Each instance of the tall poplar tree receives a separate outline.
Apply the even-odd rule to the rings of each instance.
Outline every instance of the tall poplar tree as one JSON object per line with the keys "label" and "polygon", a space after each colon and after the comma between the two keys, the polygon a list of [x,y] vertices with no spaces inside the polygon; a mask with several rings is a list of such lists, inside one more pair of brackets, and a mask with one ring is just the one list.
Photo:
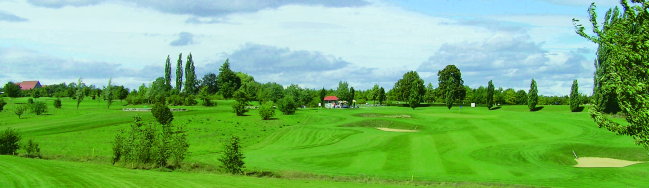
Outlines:
{"label": "tall poplar tree", "polygon": [[167,88],[171,88],[171,69],[170,56],[168,55],[165,62],[165,84],[169,87]]}
{"label": "tall poplar tree", "polygon": [[112,100],[114,99],[114,95],[112,90],[112,79],[113,78],[109,79],[107,86],[104,88],[104,92],[103,97],[104,95],[105,100],[107,100],[107,108],[111,108],[110,107],[112,104]]}
{"label": "tall poplar tree", "polygon": [[486,100],[488,109],[491,109],[494,105],[494,92],[495,88],[491,79],[488,83]]}
{"label": "tall poplar tree", "polygon": [[182,53],[180,53],[178,57],[176,69],[176,89],[178,92],[182,91],[183,78],[182,59]]}
{"label": "tall poplar tree", "polygon": [[530,111],[534,111],[537,110],[536,106],[538,103],[538,95],[537,84],[535,80],[533,79],[532,79],[529,92],[528,93],[528,109],[529,107]]}
{"label": "tall poplar tree", "polygon": [[192,54],[190,53],[187,57],[187,59],[185,67],[185,78],[186,76],[184,90],[187,93],[191,94],[195,94],[196,92],[196,82],[195,66],[194,66]]}
{"label": "tall poplar tree", "polygon": [[571,88],[570,98],[569,102],[570,104],[570,108],[572,112],[576,112],[580,110],[579,109],[581,103],[580,96],[578,90],[578,81],[576,80],[574,80],[572,85]]}
{"label": "tall poplar tree", "polygon": [[77,102],[76,108],[78,109],[81,102],[82,102],[85,95],[84,94],[84,84],[82,82],[81,78],[79,78],[78,81],[77,85],[77,89],[75,95]]}

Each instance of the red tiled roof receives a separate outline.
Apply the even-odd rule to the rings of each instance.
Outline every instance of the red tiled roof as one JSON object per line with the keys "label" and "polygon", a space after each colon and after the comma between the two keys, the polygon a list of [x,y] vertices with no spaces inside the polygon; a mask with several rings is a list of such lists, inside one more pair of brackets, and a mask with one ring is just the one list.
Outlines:
{"label": "red tiled roof", "polygon": [[19,85],[22,91],[23,90],[30,90],[35,88],[42,87],[39,82],[40,81],[24,81],[16,84]]}
{"label": "red tiled roof", "polygon": [[327,96],[323,99],[326,101],[335,101],[339,100],[338,97],[334,96]]}

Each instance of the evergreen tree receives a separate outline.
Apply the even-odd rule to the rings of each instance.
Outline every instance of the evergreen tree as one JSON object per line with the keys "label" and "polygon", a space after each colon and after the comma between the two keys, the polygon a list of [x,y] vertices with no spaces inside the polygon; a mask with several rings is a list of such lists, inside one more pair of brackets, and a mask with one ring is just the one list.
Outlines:
{"label": "evergreen tree", "polygon": [[182,60],[182,53],[180,53],[178,57],[176,69],[176,89],[178,92],[182,91],[183,77]]}
{"label": "evergreen tree", "polygon": [[576,112],[580,110],[579,109],[581,103],[580,96],[578,90],[578,81],[576,80],[574,80],[572,86],[571,85],[570,102],[570,108],[572,112]]}
{"label": "evergreen tree", "polygon": [[354,104],[355,95],[355,91],[354,87],[351,87],[350,89],[349,100],[348,98],[349,104],[349,105],[351,108]]}
{"label": "evergreen tree", "polygon": [[325,107],[324,98],[326,97],[327,91],[323,88],[322,88],[319,93],[320,102],[321,106],[322,107],[324,108]]}
{"label": "evergreen tree", "polygon": [[185,84],[184,89],[185,87],[185,92],[189,94],[196,94],[196,87],[197,83],[194,64],[192,54],[190,53],[187,57],[187,59],[185,67]]}
{"label": "evergreen tree", "polygon": [[538,95],[537,84],[535,80],[533,79],[532,79],[529,92],[528,93],[528,109],[529,107],[530,111],[534,111],[537,110],[536,106],[538,103]]}
{"label": "evergreen tree", "polygon": [[232,136],[229,143],[225,145],[223,155],[219,160],[222,164],[222,168],[223,168],[228,172],[232,174],[243,174],[244,163],[243,159],[245,158],[240,150],[239,139],[237,136]]}
{"label": "evergreen tree", "polygon": [[171,88],[171,69],[170,56],[168,55],[165,62],[165,82],[168,87]]}
{"label": "evergreen tree", "polygon": [[495,88],[491,79],[488,83],[487,92],[486,101],[487,99],[487,105],[488,109],[491,109],[494,105],[494,92]]}

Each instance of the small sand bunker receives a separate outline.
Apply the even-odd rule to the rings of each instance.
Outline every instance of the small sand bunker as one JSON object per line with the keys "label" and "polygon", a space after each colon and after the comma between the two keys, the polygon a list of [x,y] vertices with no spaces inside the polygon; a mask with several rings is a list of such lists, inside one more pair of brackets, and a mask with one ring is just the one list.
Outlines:
{"label": "small sand bunker", "polygon": [[616,159],[611,158],[589,157],[580,157],[576,159],[577,163],[578,164],[573,167],[624,167],[629,166],[634,164],[643,163],[642,161],[631,161]]}
{"label": "small sand bunker", "polygon": [[394,132],[418,132],[418,130],[414,130],[400,129],[384,128],[376,128],[383,131]]}
{"label": "small sand bunker", "polygon": [[363,113],[359,114],[355,114],[354,116],[363,117],[374,117],[391,118],[412,118],[412,116],[411,115],[403,114],[389,114],[371,113]]}

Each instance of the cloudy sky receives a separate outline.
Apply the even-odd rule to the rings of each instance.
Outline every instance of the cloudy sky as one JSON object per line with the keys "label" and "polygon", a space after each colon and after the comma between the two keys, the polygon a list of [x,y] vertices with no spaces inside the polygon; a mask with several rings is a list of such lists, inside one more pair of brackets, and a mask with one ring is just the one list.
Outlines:
{"label": "cloudy sky", "polygon": [[[180,53],[192,53],[199,77],[208,72],[216,72],[225,59],[229,57],[232,69],[250,74],[259,82],[295,83],[308,88],[336,88],[338,81],[347,81],[356,88],[365,89],[377,84],[389,89],[407,71],[416,70],[425,81],[437,85],[437,71],[450,64],[460,67],[466,85],[478,87],[493,79],[497,87],[527,89],[532,78],[537,80],[540,93],[546,95],[567,95],[573,79],[579,79],[581,92],[590,94],[592,89],[593,62],[596,46],[575,34],[571,18],[586,20],[590,0],[192,0],[0,0],[0,82],[30,80],[39,80],[44,84],[71,82],[81,78],[87,83],[103,86],[110,77],[115,83],[132,88],[162,76],[165,57],[170,54],[174,63]],[[601,12],[617,4],[618,0],[595,0]]]}

